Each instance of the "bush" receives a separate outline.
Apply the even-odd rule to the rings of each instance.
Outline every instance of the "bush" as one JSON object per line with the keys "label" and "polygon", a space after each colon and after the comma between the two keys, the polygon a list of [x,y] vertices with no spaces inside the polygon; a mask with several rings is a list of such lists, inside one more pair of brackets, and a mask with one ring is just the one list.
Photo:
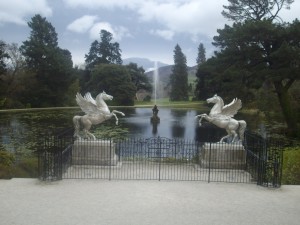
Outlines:
{"label": "bush", "polygon": [[151,97],[152,96],[148,95],[142,100],[145,102],[150,102],[151,101]]}
{"label": "bush", "polygon": [[13,168],[14,158],[13,154],[10,153],[6,151],[0,150],[0,179],[11,179],[13,176]]}
{"label": "bush", "polygon": [[38,176],[38,159],[33,157],[29,158],[27,158],[23,159],[17,163],[16,163],[14,168],[13,171],[13,177],[20,178],[37,178]]}
{"label": "bush", "polygon": [[296,146],[298,147],[294,147],[286,148],[284,152],[283,159],[282,184],[300,185],[300,146]]}

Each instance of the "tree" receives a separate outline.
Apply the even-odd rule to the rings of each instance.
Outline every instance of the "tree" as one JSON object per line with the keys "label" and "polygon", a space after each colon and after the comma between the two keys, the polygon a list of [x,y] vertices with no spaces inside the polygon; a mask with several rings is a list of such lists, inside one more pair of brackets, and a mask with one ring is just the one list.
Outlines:
{"label": "tree", "polygon": [[170,99],[171,101],[175,101],[188,100],[188,74],[186,62],[186,58],[181,49],[178,43],[175,47],[174,52],[174,65],[172,69],[172,73],[170,77],[170,86],[171,84]]}
{"label": "tree", "polygon": [[277,95],[280,106],[289,130],[290,135],[296,135],[298,131],[297,126],[297,114],[292,105],[289,90],[296,81],[300,78],[300,23],[297,19],[291,24],[275,24],[268,20],[262,21],[246,21],[243,23],[235,23],[232,27],[227,26],[222,30],[218,30],[219,36],[214,37],[214,45],[222,49],[216,56],[218,60],[216,63],[226,65],[228,65],[222,74],[224,78],[234,74],[240,74],[238,79],[241,85],[246,85],[249,87],[257,89],[267,82],[271,84],[274,91]]}
{"label": "tree", "polygon": [[294,0],[229,0],[229,6],[223,6],[225,10],[222,11],[222,15],[227,18],[236,22],[242,22],[240,21],[250,20],[259,21],[263,19],[267,19],[272,21],[275,20],[282,20],[278,15],[282,8],[289,9]]}
{"label": "tree", "polygon": [[201,43],[200,42],[198,49],[198,55],[196,61],[197,65],[198,65],[202,64],[206,62],[206,51],[203,44]]}
{"label": "tree", "polygon": [[7,70],[7,66],[5,62],[9,57],[9,56],[6,51],[6,43],[0,40],[0,75],[4,74]]}
{"label": "tree", "polygon": [[[299,79],[299,65],[300,61],[299,42],[300,34],[299,21],[297,20],[291,24],[287,23],[273,23],[273,20],[281,21],[278,15],[279,11],[285,7],[288,8],[293,2],[293,0],[257,0],[253,1],[245,0],[229,0],[230,5],[223,7],[228,10],[221,13],[226,17],[236,22],[231,26],[225,25],[224,29],[218,31],[219,35],[214,38],[214,45],[219,47],[220,51],[215,53],[213,59],[207,61],[206,65],[198,69],[199,76],[206,76],[206,83],[212,86],[217,84],[221,91],[226,91],[231,85],[231,92],[234,90],[238,93],[244,92],[249,97],[257,95],[257,90],[262,87],[271,87],[276,94],[283,114],[288,127],[288,131],[290,135],[299,135],[297,127],[297,112],[291,103],[291,99],[289,90]],[[228,83],[227,88],[222,83]],[[219,82],[213,84],[214,80]],[[226,95],[230,94],[229,90]],[[208,74],[213,76],[207,76]]]}
{"label": "tree", "polygon": [[35,74],[38,85],[34,91],[29,94],[32,96],[28,96],[31,101],[32,106],[38,107],[43,106],[59,106],[64,105],[64,96],[69,86],[73,82],[72,73],[72,65],[71,54],[68,50],[64,50],[58,47],[58,41],[57,34],[54,27],[44,18],[39,15],[35,15],[27,25],[32,29],[28,40],[23,42],[23,44],[20,48],[25,58],[28,69]]}
{"label": "tree", "polygon": [[7,84],[6,82],[7,78],[6,74],[7,72],[7,68],[6,61],[9,57],[9,56],[6,52],[6,43],[0,40],[0,108],[2,108],[6,101],[6,94]]}
{"label": "tree", "polygon": [[112,42],[113,38],[113,35],[109,32],[105,30],[101,30],[100,33],[100,37],[101,41],[99,42],[96,40],[92,43],[89,52],[85,57],[86,67],[90,70],[99,64],[117,64],[121,65],[122,63],[121,54],[121,50],[118,42]]}
{"label": "tree", "polygon": [[13,44],[7,44],[6,47],[6,52],[8,56],[8,58],[6,61],[7,69],[5,77],[5,87],[6,103],[5,107],[8,108],[19,108],[24,106],[22,103],[21,99],[18,97],[22,96],[24,90],[23,77],[24,77],[26,72],[25,69],[25,60],[16,43],[11,43]]}
{"label": "tree", "polygon": [[132,83],[130,73],[125,66],[113,64],[99,64],[92,70],[91,74],[91,78],[88,82],[87,85],[90,91],[93,95],[96,95],[103,91],[106,92],[114,97],[114,104],[121,105],[134,105],[134,99],[136,91],[136,86]]}
{"label": "tree", "polygon": [[151,92],[152,90],[152,86],[148,78],[145,74],[145,69],[144,71],[143,67],[137,67],[139,66],[135,63],[130,63],[130,64],[125,66],[128,70],[131,77],[131,80],[135,86],[137,91],[142,89]]}
{"label": "tree", "polygon": [[195,81],[196,85],[196,87],[194,93],[196,97],[197,98],[201,99],[206,97],[205,92],[206,94],[205,88],[204,81],[205,83],[204,77],[205,79],[205,74],[201,73],[199,69],[201,65],[203,65],[206,61],[206,51],[203,44],[201,43],[200,42],[198,49],[198,55],[196,60],[197,66],[198,64],[198,69],[196,74],[197,80]]}

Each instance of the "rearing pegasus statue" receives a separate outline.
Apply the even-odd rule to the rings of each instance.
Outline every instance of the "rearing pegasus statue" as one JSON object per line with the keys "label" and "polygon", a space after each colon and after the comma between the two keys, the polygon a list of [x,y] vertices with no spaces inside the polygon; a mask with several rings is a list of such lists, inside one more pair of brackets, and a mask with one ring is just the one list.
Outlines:
{"label": "rearing pegasus statue", "polygon": [[96,137],[89,131],[92,125],[96,125],[101,123],[109,119],[114,116],[116,120],[116,125],[118,125],[118,119],[115,113],[125,116],[124,113],[116,110],[110,111],[105,101],[108,100],[112,100],[113,96],[106,94],[103,90],[103,92],[97,95],[95,99],[91,96],[90,92],[86,93],[84,97],[79,93],[77,93],[76,98],[77,103],[85,114],[84,116],[74,116],[73,121],[75,128],[74,137],[82,138],[79,133],[81,128],[83,128],[83,131],[86,138],[91,138],[96,141]]}
{"label": "rearing pegasus statue", "polygon": [[224,106],[224,102],[220,96],[215,95],[211,98],[207,99],[207,103],[213,103],[215,104],[210,111],[209,115],[205,114],[201,114],[196,116],[196,118],[200,118],[199,120],[199,124],[201,127],[201,122],[203,118],[215,125],[221,128],[226,129],[227,135],[221,138],[220,142],[222,142],[226,139],[231,140],[231,144],[232,143],[240,141],[243,141],[244,137],[244,133],[247,125],[244,120],[235,120],[233,117],[238,111],[242,106],[242,103],[240,99],[235,98],[231,103]]}

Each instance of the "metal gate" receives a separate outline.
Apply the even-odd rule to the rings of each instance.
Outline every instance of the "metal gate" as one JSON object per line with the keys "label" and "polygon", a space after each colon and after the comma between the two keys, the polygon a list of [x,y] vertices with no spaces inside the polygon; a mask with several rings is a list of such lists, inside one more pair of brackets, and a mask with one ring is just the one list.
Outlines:
{"label": "metal gate", "polygon": [[[41,180],[80,179],[106,179],[110,180],[119,179],[150,180],[167,180],[232,182],[253,183],[266,186],[280,186],[282,158],[282,149],[280,145],[270,142],[247,132],[243,146],[243,150],[242,161],[240,156],[241,150],[234,153],[227,154],[228,144],[224,143],[198,142],[194,140],[172,139],[162,137],[129,139],[123,140],[113,140],[109,139],[96,142],[86,141],[75,141],[72,136],[65,135],[59,136],[51,136],[45,140],[45,149],[39,153],[39,176]],[[218,162],[215,161],[217,156]],[[80,146],[84,146],[83,150]]]}

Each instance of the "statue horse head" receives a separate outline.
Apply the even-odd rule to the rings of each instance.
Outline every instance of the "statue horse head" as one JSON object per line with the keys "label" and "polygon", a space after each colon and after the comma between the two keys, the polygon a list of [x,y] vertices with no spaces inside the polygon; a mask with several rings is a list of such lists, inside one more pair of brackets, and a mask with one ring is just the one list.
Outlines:
{"label": "statue horse head", "polygon": [[103,92],[99,94],[96,96],[96,100],[99,99],[101,99],[105,101],[114,99],[112,98],[114,97],[108,94],[104,91]]}
{"label": "statue horse head", "polygon": [[218,114],[222,112],[222,109],[224,105],[224,102],[222,98],[216,94],[212,97],[207,99],[207,103],[213,103],[215,104],[211,110],[209,114],[210,115]]}
{"label": "statue horse head", "polygon": [[105,102],[105,101],[110,100],[114,99],[112,98],[114,97],[108,94],[104,91],[103,92],[97,95],[95,99],[96,102],[95,103],[99,108],[100,109],[105,111],[109,113],[110,110],[109,109],[106,103]]}

